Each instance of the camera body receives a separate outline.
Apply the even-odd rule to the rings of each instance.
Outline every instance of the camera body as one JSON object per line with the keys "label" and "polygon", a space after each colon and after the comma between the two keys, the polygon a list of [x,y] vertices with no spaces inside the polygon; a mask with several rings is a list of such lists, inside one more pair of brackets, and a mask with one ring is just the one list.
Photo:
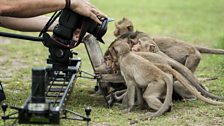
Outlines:
{"label": "camera body", "polygon": [[99,18],[102,23],[103,24],[98,24],[89,18],[88,17],[84,17],[76,13],[75,13],[69,9],[64,9],[61,14],[60,18],[59,19],[59,24],[54,28],[53,33],[54,37],[56,37],[67,41],[72,40],[73,34],[73,33],[76,29],[80,29],[80,33],[78,43],[81,42],[86,32],[90,33],[91,34],[97,38],[100,42],[103,42],[102,37],[106,32],[107,31],[107,27],[108,19],[106,18]]}
{"label": "camera body", "polygon": [[[50,54],[48,59],[47,62],[54,65],[55,64],[60,65],[60,67],[68,65],[73,53],[69,50],[79,45],[87,32],[91,34],[96,37],[97,40],[104,43],[102,39],[103,35],[106,33],[107,29],[108,19],[106,18],[99,18],[102,23],[103,24],[98,24],[89,18],[87,17],[82,16],[76,13],[75,13],[69,9],[63,9],[59,18],[59,23],[53,30],[53,34],[51,37],[49,34],[45,33],[43,34],[44,44],[44,45],[48,47],[49,49]],[[73,36],[73,32],[78,29],[80,30],[79,37],[78,41],[76,41],[72,40]]]}

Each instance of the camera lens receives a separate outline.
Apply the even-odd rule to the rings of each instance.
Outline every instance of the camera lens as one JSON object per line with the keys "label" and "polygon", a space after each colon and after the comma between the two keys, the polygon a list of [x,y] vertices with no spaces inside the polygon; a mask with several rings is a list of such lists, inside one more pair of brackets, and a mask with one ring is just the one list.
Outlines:
{"label": "camera lens", "polygon": [[99,24],[98,30],[99,31],[95,33],[97,33],[96,36],[97,40],[101,41],[102,42],[103,42],[102,38],[105,34],[107,30],[107,25],[108,21],[106,17],[105,19],[102,20],[102,24],[100,26]]}
{"label": "camera lens", "polygon": [[[72,40],[73,36],[73,32],[78,29],[80,29],[79,37],[78,41],[75,46],[69,46],[69,48],[73,47],[78,46],[81,42],[86,33],[87,32],[91,34],[96,37],[97,40],[104,43],[102,39],[107,30],[108,19],[106,18],[98,17],[98,18],[102,23],[103,24],[98,24],[94,21],[91,19],[87,17],[84,17],[76,13],[75,13],[68,9],[64,9],[62,12],[62,13],[59,20],[59,25],[56,25],[58,26],[54,28],[53,33],[54,37],[60,39],[60,43],[64,44],[65,45],[74,45],[74,43],[72,43],[68,40]],[[64,40],[66,41],[63,41]],[[66,42],[68,43],[65,43]]]}
{"label": "camera lens", "polygon": [[106,18],[98,18],[101,20],[102,24],[98,24],[93,21],[90,19],[87,21],[85,25],[90,26],[88,27],[87,28],[87,32],[91,34],[96,37],[97,41],[98,39],[99,41],[104,43],[104,40],[103,42],[102,38],[105,34],[107,30],[108,19]]}

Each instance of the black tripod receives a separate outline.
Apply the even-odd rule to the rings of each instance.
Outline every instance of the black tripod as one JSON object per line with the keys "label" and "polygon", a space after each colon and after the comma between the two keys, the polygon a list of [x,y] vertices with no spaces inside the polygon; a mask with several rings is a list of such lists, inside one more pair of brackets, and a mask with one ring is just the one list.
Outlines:
{"label": "black tripod", "polygon": [[[5,121],[11,119],[17,120],[21,124],[59,124],[61,119],[79,120],[83,121],[87,121],[88,126],[90,119],[91,108],[87,107],[85,110],[87,116],[83,116],[75,112],[69,110],[65,108],[70,95],[72,91],[74,86],[74,82],[75,82],[78,76],[81,65],[81,58],[73,58],[73,54],[77,54],[66,48],[62,48],[56,44],[54,42],[48,34],[44,33],[43,37],[33,37],[0,32],[0,36],[30,40],[35,41],[42,41],[45,46],[49,48],[49,56],[47,60],[48,67],[44,68],[32,68],[32,84],[31,95],[27,99],[21,108],[12,106],[9,107],[17,111],[7,115],[5,115],[6,110],[7,112],[8,105],[3,103],[2,108],[4,115],[2,118]],[[67,116],[72,114],[72,117]]]}

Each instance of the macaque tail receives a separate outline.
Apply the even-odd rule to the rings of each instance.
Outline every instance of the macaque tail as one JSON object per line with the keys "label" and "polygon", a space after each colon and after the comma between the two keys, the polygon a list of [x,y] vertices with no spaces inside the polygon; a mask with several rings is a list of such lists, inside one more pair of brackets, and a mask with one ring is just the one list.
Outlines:
{"label": "macaque tail", "polygon": [[183,64],[180,64],[173,60],[169,60],[168,62],[170,66],[183,75],[190,83],[193,87],[194,87],[205,96],[216,100],[223,100],[224,98],[224,97],[218,96],[215,95],[202,88],[197,80],[197,79],[190,70],[185,67],[180,66]]}
{"label": "macaque tail", "polygon": [[197,46],[195,48],[201,53],[213,54],[217,54],[224,55],[224,49],[215,49],[203,47]]}
{"label": "macaque tail", "polygon": [[151,117],[149,118],[161,116],[163,114],[168,110],[169,110],[170,106],[172,102],[173,86],[173,82],[169,78],[168,76],[164,78],[164,80],[167,86],[165,87],[167,87],[165,100],[163,104],[157,112],[153,113],[149,112],[150,113],[146,113],[146,118]]}
{"label": "macaque tail", "polygon": [[179,73],[171,68],[169,68],[163,65],[158,65],[158,67],[162,69],[162,70],[170,73],[189,91],[195,96],[202,101],[203,101],[210,104],[215,105],[224,105],[224,102],[221,102],[210,99],[205,97],[201,95],[199,91],[191,85],[189,83],[189,81],[188,81]]}

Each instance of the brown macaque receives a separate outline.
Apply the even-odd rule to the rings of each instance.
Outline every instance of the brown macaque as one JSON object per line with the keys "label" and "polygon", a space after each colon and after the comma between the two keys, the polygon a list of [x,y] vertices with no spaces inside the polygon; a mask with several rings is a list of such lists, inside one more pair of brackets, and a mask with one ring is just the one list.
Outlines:
{"label": "brown macaque", "polygon": [[118,37],[119,36],[127,32],[132,31],[130,32],[134,31],[133,23],[131,21],[124,17],[123,19],[117,22],[115,22],[115,27],[114,36]]}
{"label": "brown macaque", "polygon": [[[144,89],[143,98],[146,102],[149,107],[157,111],[151,115],[149,116],[152,117],[159,116],[166,112],[170,107],[172,100],[173,86],[173,82],[169,75],[165,73],[158,68],[153,64],[147,60],[131,52],[130,53],[130,48],[128,44],[124,42],[119,42],[121,43],[116,43],[113,47],[113,48],[117,54],[121,73],[125,80],[127,88],[127,97],[128,107],[127,112],[131,111],[134,105],[135,101],[135,90],[139,88]],[[164,96],[165,94],[165,99],[163,104],[160,99],[164,97]]]}
{"label": "brown macaque", "polygon": [[[205,90],[204,89],[197,81],[197,80],[190,71],[180,64],[159,50],[159,49],[155,42],[149,37],[144,37],[144,39],[140,39],[138,40],[138,44],[134,45],[133,48],[138,51],[141,52],[152,52],[160,55],[165,59],[167,60],[169,65],[174,68],[184,76],[188,81],[204,95],[207,97],[209,97],[218,100],[223,99],[223,97],[216,96],[210,93]],[[151,50],[154,49],[156,50]],[[150,47],[151,46],[153,47]]]}
{"label": "brown macaque", "polygon": [[[111,47],[112,45],[113,47],[113,42],[114,44],[117,40],[122,39],[129,39],[136,38],[136,34],[135,34],[132,32],[128,33],[126,33],[120,36],[112,42],[106,51],[105,50],[104,57],[104,62],[105,63],[101,64],[101,68],[105,67],[103,68],[106,69],[106,68],[111,70],[109,73],[111,74],[118,73],[119,73],[119,65],[116,63],[118,63],[118,59],[115,52],[114,51]],[[128,41],[129,43],[129,40]],[[106,67],[105,66],[106,64]]]}
{"label": "brown macaque", "polygon": [[[143,100],[144,99],[148,105],[148,106],[155,110],[157,110],[157,112],[153,113],[148,113],[147,115],[151,117],[159,116],[163,114],[167,109],[168,111],[168,104],[171,103],[172,99],[172,88],[169,86],[173,86],[172,76],[170,76],[170,74],[174,76],[178,81],[194,95],[201,100],[208,103],[215,105],[224,105],[224,103],[220,102],[214,101],[203,96],[192,86],[189,83],[183,76],[169,66],[156,63],[155,64],[155,65],[142,57],[130,51],[128,44],[119,40],[113,47],[119,58],[119,62],[121,73],[123,76],[126,82],[127,89],[126,96],[127,94],[128,110],[129,112],[132,108],[134,104],[135,94],[135,92],[139,94],[140,90],[135,90],[140,88],[144,90],[143,96]],[[165,104],[162,104],[161,99],[163,99],[163,97],[166,92],[166,95],[164,103]],[[141,96],[137,95],[137,99],[142,99]],[[165,90],[165,87],[167,87],[167,90]]]}
{"label": "brown macaque", "polygon": [[[222,102],[220,102],[214,101],[205,97],[201,95],[201,93],[197,91],[194,87],[189,84],[189,81],[188,81],[179,73],[175,70],[170,67],[171,66],[164,65],[160,63],[154,63],[156,67],[157,67],[163,71],[163,72],[171,74],[174,78],[179,81],[181,85],[189,91],[200,100],[201,100],[207,103],[214,105],[224,105],[224,103]],[[114,96],[116,100],[121,100],[123,98],[124,101],[127,101],[127,97],[124,96],[127,94],[127,90],[125,93],[125,90],[121,90],[123,91],[118,91],[113,94],[116,96]],[[141,102],[141,96],[137,95],[137,100],[140,101],[138,100],[139,98]],[[140,90],[136,90],[136,93],[141,93],[141,91]],[[120,93],[124,93],[122,95],[118,96],[116,95]],[[149,113],[145,114],[150,116],[153,113]]]}
{"label": "brown macaque", "polygon": [[[201,56],[200,52],[201,53],[214,54],[219,54],[224,55],[224,50],[222,49],[213,49],[204,47],[194,46],[190,45],[183,41],[168,37],[154,37],[153,40],[158,46],[161,51],[167,55],[180,63],[184,65],[188,68],[194,73],[200,62]],[[119,21],[119,26],[118,28],[115,24],[115,31],[123,31],[118,35],[117,33],[116,36],[118,36],[123,34],[126,32],[131,32],[134,30],[129,30],[126,26],[130,27],[131,24],[133,29],[134,29],[133,23],[130,20],[126,18],[125,18]],[[133,45],[137,44],[135,41],[132,45],[133,47]],[[134,47],[133,50],[136,50]]]}
{"label": "brown macaque", "polygon": [[[213,99],[220,100],[224,98],[222,97],[216,96],[210,93],[203,88],[199,83],[196,77],[195,78],[191,71],[176,61],[170,58],[159,50],[158,46],[150,38],[147,34],[140,32],[129,32],[124,34],[119,37],[114,41],[111,44],[106,52],[104,56],[105,58],[109,53],[114,59],[110,61],[112,62],[116,62],[112,64],[116,64],[116,68],[115,67],[111,69],[116,69],[117,72],[119,73],[117,61],[117,57],[115,56],[116,54],[111,49],[116,42],[120,39],[125,39],[128,41],[124,41],[128,43],[130,47],[134,48],[137,46],[133,47],[129,44],[133,42],[133,41],[137,41],[138,44],[139,40],[144,44],[149,44],[149,46],[146,46],[146,49],[152,52],[157,53],[163,56],[159,58],[162,59],[166,59],[169,65],[180,73],[200,92],[205,96]],[[184,93],[180,94],[182,97],[187,98],[191,95],[183,90],[185,89],[181,90],[181,86],[175,86],[174,89],[178,89],[181,91],[176,91],[180,93],[182,92]],[[144,54],[143,56],[145,56],[144,58],[148,56]],[[138,39],[142,37],[145,39]],[[108,66],[110,68],[114,66]],[[177,85],[175,82],[174,85]],[[139,44],[138,47],[136,48],[139,48]],[[143,49],[145,48],[143,47],[142,47]],[[137,49],[138,51],[140,50],[138,49]],[[185,97],[186,96],[188,97]]]}
{"label": "brown macaque", "polygon": [[181,40],[175,39],[176,38],[164,37],[154,37],[153,39],[160,49],[160,50],[170,57],[184,65],[188,68],[194,73],[199,64],[201,57],[201,53],[214,54],[219,54],[224,55],[224,50],[220,49],[214,49],[202,47],[197,46],[193,46]]}
{"label": "brown macaque", "polygon": [[[223,97],[217,96],[212,94],[203,88],[199,83],[197,79],[190,70],[183,65],[176,61],[172,59],[167,56],[162,55],[159,53],[141,52],[134,52],[138,55],[139,55],[153,63],[158,63],[171,66],[171,67],[177,71],[187,79],[190,83],[193,86],[200,92],[205,96],[214,99],[219,100],[223,99]],[[174,90],[180,90],[174,92],[179,92],[178,94],[184,98],[190,98],[192,95],[186,91],[185,91],[186,89],[184,88],[183,87],[181,91],[181,85],[178,86],[178,83],[176,83],[175,82],[174,87],[175,85]],[[118,39],[117,39],[110,45],[108,50],[112,50],[113,46],[120,40]],[[146,39],[142,39],[141,42],[142,44],[149,43],[149,42],[142,40],[148,40]],[[153,46],[153,48],[157,49],[152,52],[159,52],[157,48],[155,43],[153,43],[156,46]],[[129,39],[125,38],[125,41],[122,41],[127,43],[128,40],[129,42]],[[112,57],[116,57],[116,55],[117,54],[113,53],[114,56]],[[117,62],[115,59],[113,62]],[[142,47],[146,47],[148,46],[144,46]],[[152,43],[150,43],[151,46]],[[122,39],[124,38],[119,38]],[[118,69],[117,71],[119,71]]]}
{"label": "brown macaque", "polygon": [[187,79],[185,78],[179,73],[175,70],[170,67],[166,66],[168,65],[159,64],[155,64],[155,66],[156,66],[162,70],[163,71],[167,73],[172,74],[175,79],[179,81],[177,82],[180,82],[181,86],[182,85],[195,96],[200,100],[201,100],[207,103],[214,105],[224,105],[224,102],[221,102],[209,99],[201,95],[201,93],[190,84],[189,85],[189,81],[185,80]]}

